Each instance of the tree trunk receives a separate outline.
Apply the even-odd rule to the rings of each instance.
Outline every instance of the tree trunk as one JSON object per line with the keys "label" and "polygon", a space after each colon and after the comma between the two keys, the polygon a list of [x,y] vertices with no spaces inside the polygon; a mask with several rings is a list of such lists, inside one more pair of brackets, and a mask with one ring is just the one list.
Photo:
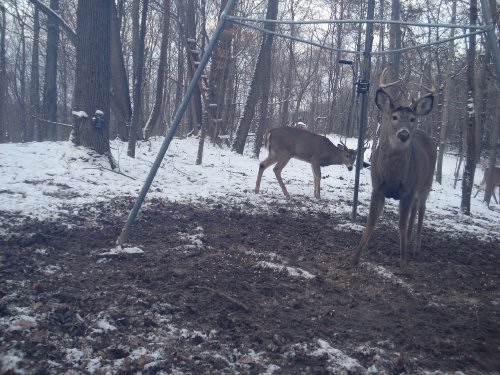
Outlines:
{"label": "tree trunk", "polygon": [[[212,118],[216,120],[216,128],[214,134],[209,134],[212,138],[220,135],[218,134],[227,134],[227,124],[223,121],[217,121],[223,118],[223,114],[230,108],[225,109],[227,89],[228,91],[229,68],[231,64],[231,46],[235,30],[234,26],[230,22],[221,34],[213,54],[208,86],[208,99],[210,104],[216,104],[216,106],[212,106],[207,110],[211,110]],[[223,10],[228,0],[224,0],[221,3],[220,13]],[[234,9],[234,5],[230,11],[232,15]]]}
{"label": "tree trunk", "polygon": [[[59,26],[57,21],[52,17],[47,17],[47,45],[46,52],[45,73],[43,93],[43,102],[42,107],[43,119],[52,122],[57,122],[57,68],[59,36]],[[56,140],[57,134],[57,129],[55,124],[47,122],[43,124],[42,134],[44,140]],[[54,11],[58,11],[59,7],[59,0],[50,0],[50,8]]]}
{"label": "tree trunk", "polygon": [[148,139],[153,129],[159,126],[161,110],[163,101],[166,65],[168,64],[167,58],[169,42],[170,18],[170,10],[171,0],[163,0],[163,10],[164,10],[162,26],[162,37],[160,53],[160,57],[157,75],[157,80],[155,100],[152,111],[144,129],[144,139]]}
{"label": "tree trunk", "polygon": [[[393,82],[398,80],[400,75],[401,57],[401,51],[396,53],[392,53],[388,55],[388,82]],[[389,32],[390,37],[389,44],[390,49],[392,50],[401,48],[401,41],[402,37],[401,30],[401,26],[398,24],[391,24]],[[399,21],[400,17],[401,9],[400,0],[392,0],[391,13],[391,20]],[[388,88],[388,92],[392,98],[396,98],[398,93],[398,85],[396,85]]]}
{"label": "tree trunk", "polygon": [[[500,135],[500,96],[496,95],[495,100],[495,114],[493,122],[491,126],[491,132],[489,149],[488,158],[488,166],[490,175],[485,177],[487,182],[485,188],[484,197],[484,201],[489,206],[494,186],[492,183],[493,181],[492,176],[494,167],[496,166],[496,162],[498,153],[498,142]],[[491,12],[494,18],[493,21],[496,27],[498,23],[497,5],[495,0],[489,0]]]}
{"label": "tree trunk", "polygon": [[7,131],[5,111],[6,108],[7,88],[6,56],[6,11],[3,5],[0,4],[1,21],[0,26],[0,143],[4,143],[7,138],[6,130]]}
{"label": "tree trunk", "polygon": [[[99,0],[79,0],[77,10],[77,37],[75,87],[73,108],[75,117],[73,132],[71,138],[74,144],[91,148],[100,154],[109,154],[110,150],[109,143],[110,88],[110,2],[103,2]],[[114,165],[111,157],[109,157],[113,169]],[[83,110],[87,116],[82,113]]]}
{"label": "tree trunk", "polygon": [[[197,134],[203,122],[203,118],[201,96],[201,92],[197,84],[192,95],[191,102],[192,114],[190,128],[193,134]],[[196,15],[195,0],[187,0],[186,19],[186,36],[188,43],[188,48],[190,47],[195,48],[196,44]],[[187,65],[188,81],[191,82],[195,71],[195,67],[189,63]],[[187,61],[190,62],[189,57],[190,51],[186,51],[188,55]]]}
{"label": "tree trunk", "polygon": [[[264,74],[266,69],[270,69],[272,54],[272,34],[264,34],[261,46],[254,72],[251,84],[242,119],[236,133],[236,137],[233,146],[233,150],[242,155],[250,127],[255,114],[255,108],[262,94]],[[269,0],[266,15],[266,19],[276,20],[278,12],[278,0]],[[274,31],[277,26],[273,23],[266,23],[265,27],[267,30]]]}
{"label": "tree trunk", "polygon": [[133,106],[133,110],[129,135],[127,156],[135,158],[135,148],[136,142],[141,131],[141,114],[142,92],[143,74],[146,26],[148,5],[148,0],[143,0],[143,4],[141,17],[141,21],[138,44],[135,46],[137,49],[136,59],[134,59],[134,64],[136,71],[134,71],[134,75]]}
{"label": "tree trunk", "polygon": [[38,6],[34,6],[34,17],[32,55],[31,63],[30,86],[30,121],[29,121],[26,133],[26,141],[29,142],[34,140],[38,136],[37,119],[39,115],[40,107],[40,97],[39,54],[40,26]]}
{"label": "tree trunk", "polygon": [[[450,122],[451,106],[453,64],[455,54],[454,41],[450,41],[448,48],[448,56],[445,75],[448,81],[445,85],[443,99],[443,105],[442,122],[440,132],[439,144],[436,171],[436,180],[440,185],[442,182],[442,168],[443,158],[446,151],[446,146],[447,130]],[[451,23],[454,24],[456,20],[457,1],[453,0],[452,9],[452,14]],[[453,37],[455,33],[455,29],[453,27],[450,31],[450,37]]]}
{"label": "tree trunk", "polygon": [[[269,97],[271,86],[271,75],[272,69],[271,65],[272,59],[270,55],[269,60],[269,64],[262,74],[263,74],[262,80],[262,93],[260,105],[260,111],[258,124],[255,137],[254,146],[254,156],[258,159],[260,151],[262,147],[263,143],[264,134],[267,128],[267,125],[269,121]],[[267,47],[272,52],[273,35],[269,34],[267,37]]]}
{"label": "tree trunk", "polygon": [[[17,63],[18,64],[19,78],[19,86],[18,101],[20,105],[22,113],[20,113],[20,119],[21,123],[18,129],[17,129],[20,133],[16,134],[16,139],[22,142],[25,142],[26,131],[27,127],[27,123],[29,120],[28,115],[28,111],[26,105],[26,64],[26,45],[25,26],[23,22],[21,25],[20,56]],[[11,139],[12,142],[14,139]]]}
{"label": "tree trunk", "polygon": [[[467,80],[468,90],[467,101],[468,117],[466,131],[466,135],[467,145],[465,167],[462,183],[462,189],[461,210],[466,215],[470,215],[470,209],[471,195],[474,177],[476,163],[475,140],[475,103],[474,101],[475,95],[474,76],[475,62],[476,38],[474,34],[469,37],[469,46],[467,52]],[[470,24],[474,26],[477,22],[477,0],[471,0],[469,9],[470,13]]]}
{"label": "tree trunk", "polygon": [[[286,71],[286,78],[284,84],[285,86],[283,92],[283,103],[281,107],[280,124],[282,126],[288,125],[290,114],[290,104],[292,92],[293,78],[293,73],[295,69],[294,64],[294,41],[290,40],[288,43],[288,65]],[[295,14],[294,6],[294,2],[292,1],[290,10],[291,16],[291,20],[294,20]],[[294,24],[290,24],[290,33],[292,37],[295,37],[295,32],[296,28]]]}
{"label": "tree trunk", "polygon": [[[130,124],[132,115],[132,111],[129,90],[129,86],[122,47],[122,42],[120,34],[120,21],[118,17],[115,1],[111,1],[111,23],[110,27],[111,47],[111,71],[112,93],[111,98],[111,106],[115,119],[116,124],[111,128],[115,129],[116,134],[122,141],[128,141],[128,131]],[[113,139],[115,134],[111,134]]]}

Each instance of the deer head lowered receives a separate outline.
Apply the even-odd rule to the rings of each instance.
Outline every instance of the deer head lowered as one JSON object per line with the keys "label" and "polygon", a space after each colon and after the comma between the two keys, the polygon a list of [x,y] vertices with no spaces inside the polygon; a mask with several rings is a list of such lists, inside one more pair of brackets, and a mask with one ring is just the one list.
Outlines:
{"label": "deer head lowered", "polygon": [[421,234],[427,198],[431,188],[437,155],[435,142],[426,134],[417,128],[417,118],[426,115],[432,110],[434,98],[434,87],[430,88],[428,94],[416,100],[409,106],[396,107],[385,88],[397,83],[384,84],[387,69],[381,74],[380,85],[376,93],[375,100],[377,106],[382,113],[382,123],[380,127],[380,137],[379,144],[372,157],[371,175],[372,183],[372,190],[370,208],[366,226],[359,244],[352,260],[353,265],[358,264],[362,253],[366,247],[370,236],[383,209],[385,198],[393,198],[399,200],[400,260],[401,267],[405,267],[407,263],[407,240],[411,239],[413,225],[418,212],[418,222],[414,247],[415,251],[419,251],[421,244]]}
{"label": "deer head lowered", "polygon": [[500,167],[493,167],[493,171],[491,173],[490,167],[489,167],[485,169],[483,178],[474,197],[476,197],[481,190],[482,189],[484,190],[486,185],[488,185],[487,183],[489,179],[491,179],[492,195],[496,203],[498,204],[500,199],[500,192],[499,195],[499,201],[495,196],[495,189],[497,186],[500,187]]}
{"label": "deer head lowered", "polygon": [[310,163],[312,168],[314,179],[314,189],[315,197],[320,199],[321,167],[331,165],[338,165],[342,164],[346,165],[349,170],[352,170],[357,151],[348,149],[344,142],[336,146],[326,137],[299,128],[285,127],[271,129],[266,132],[264,137],[265,145],[269,150],[269,154],[267,158],[260,163],[258,175],[255,189],[255,193],[259,193],[260,185],[263,173],[268,167],[276,163],[274,168],[274,172],[285,196],[288,198],[289,195],[281,176],[281,172],[291,158],[295,158]]}

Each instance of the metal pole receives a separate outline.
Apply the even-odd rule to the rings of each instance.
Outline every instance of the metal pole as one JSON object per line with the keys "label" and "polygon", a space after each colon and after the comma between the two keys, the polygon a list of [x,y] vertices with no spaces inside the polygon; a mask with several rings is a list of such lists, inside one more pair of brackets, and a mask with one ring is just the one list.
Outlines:
{"label": "metal pole", "polygon": [[128,238],[131,226],[133,225],[134,221],[154,178],[168,148],[174,136],[191,98],[205,67],[208,62],[212,52],[215,47],[220,35],[224,29],[227,18],[236,0],[228,0],[224,9],[220,16],[218,24],[194,74],[193,78],[185,93],[180,105],[175,114],[170,128],[141,190],[128,217],[127,221],[120,235],[116,241],[117,245],[122,246]]}
{"label": "metal pole", "polygon": [[492,20],[491,10],[489,4],[489,0],[481,0],[481,7],[485,24],[488,25],[486,33],[487,37],[487,42],[489,43],[493,60],[495,66],[497,83],[500,89],[500,52],[499,48],[498,41],[495,34],[495,26]]}
{"label": "metal pole", "polygon": [[[367,23],[366,29],[365,46],[362,65],[363,70],[362,74],[362,78],[358,83],[357,91],[361,96],[361,102],[360,117],[358,141],[355,175],[355,180],[352,215],[352,221],[356,220],[357,212],[359,185],[360,171],[362,164],[362,160],[364,140],[364,134],[367,122],[369,90],[369,86],[371,66],[371,56],[373,40],[373,23]],[[371,21],[374,17],[375,0],[368,0],[367,19]]]}

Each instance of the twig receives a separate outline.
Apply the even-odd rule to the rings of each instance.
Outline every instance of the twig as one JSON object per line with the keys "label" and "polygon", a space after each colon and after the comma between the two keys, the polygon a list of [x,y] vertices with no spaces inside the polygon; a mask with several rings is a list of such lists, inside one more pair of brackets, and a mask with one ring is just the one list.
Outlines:
{"label": "twig", "polygon": [[117,171],[101,166],[97,167],[93,167],[85,168],[82,169],[98,169],[102,170],[102,169],[110,171],[114,173],[122,175],[129,178],[133,180],[137,180],[136,178],[129,176],[121,172]]}
{"label": "twig", "polygon": [[239,307],[243,310],[247,312],[251,311],[250,310],[246,305],[236,300],[230,296],[222,292],[209,287],[199,286],[195,286],[195,288],[206,290],[207,290],[217,295],[226,299],[232,303]]}

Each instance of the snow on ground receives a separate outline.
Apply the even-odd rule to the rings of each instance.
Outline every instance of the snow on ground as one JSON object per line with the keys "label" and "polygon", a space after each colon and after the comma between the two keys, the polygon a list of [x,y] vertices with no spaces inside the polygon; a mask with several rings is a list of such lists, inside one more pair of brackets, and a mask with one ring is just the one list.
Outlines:
{"label": "snow on ground", "polygon": [[[164,138],[157,138],[147,142],[139,142],[135,160],[126,156],[127,144],[112,140],[112,154],[119,167],[118,173],[113,172],[104,158],[97,157],[87,150],[73,147],[70,142],[50,142],[15,144],[0,144],[0,210],[42,220],[57,220],[61,215],[78,213],[80,206],[123,196],[137,197]],[[182,203],[193,202],[202,204],[206,197],[223,204],[240,206],[244,210],[265,213],[277,199],[281,201],[297,213],[326,211],[346,218],[350,216],[354,182],[354,172],[350,172],[343,166],[331,166],[323,169],[321,201],[315,200],[313,192],[313,177],[309,164],[293,159],[282,173],[291,197],[287,203],[275,178],[271,168],[265,172],[261,186],[261,194],[255,195],[254,190],[259,161],[248,153],[241,155],[206,144],[202,166],[195,164],[198,139],[173,139],[144,203],[153,198],[161,198]],[[466,216],[460,213],[461,187],[453,188],[454,157],[445,156],[442,185],[435,183],[428,202],[427,218],[424,224],[452,235],[469,233],[486,240],[499,241],[500,207],[494,203],[490,209],[481,202],[482,194],[471,200],[472,216]],[[316,343],[298,343],[295,348],[320,356],[326,355],[329,368],[333,371],[346,372],[357,370],[361,365],[319,338]],[[269,261],[256,262],[256,266],[287,272],[292,277],[310,278],[315,276],[302,269],[287,266],[287,261],[267,254]],[[363,169],[360,176],[359,215],[366,217],[371,189],[369,170]],[[29,311],[19,311],[19,315],[10,322],[10,330],[26,329],[38,323]],[[413,288],[383,268],[365,263],[366,268],[379,276],[389,280],[413,294]],[[2,370],[15,369],[24,354],[13,352],[1,355]],[[194,233],[183,234],[183,239],[192,247],[200,246],[204,228],[198,228]],[[105,316],[101,316],[93,333],[116,329]],[[66,353],[67,361],[78,361],[85,353],[76,348],[67,348]],[[140,247],[111,249],[107,254],[142,253]],[[248,358],[248,362],[264,362],[258,353],[239,353],[240,358]],[[169,332],[172,336],[197,334],[169,325]],[[97,359],[86,369],[91,373],[103,369]],[[388,199],[385,210],[397,212],[397,202]],[[361,231],[364,226],[346,221],[344,227]],[[481,181],[483,174],[479,169],[475,177],[476,185]],[[267,373],[272,373],[280,367],[270,364]],[[348,139],[348,146],[355,148],[356,139]],[[260,161],[267,157],[267,151],[263,150]],[[370,368],[367,373],[377,373],[377,368]],[[48,268],[46,272],[60,272]]]}
{"label": "snow on ground", "polygon": [[[9,211],[39,219],[57,219],[60,214],[77,213],[79,206],[107,200],[113,197],[126,196],[137,197],[164,138],[157,138],[147,142],[139,142],[135,160],[126,156],[126,143],[112,140],[112,153],[119,167],[119,174],[111,171],[105,159],[97,157],[85,149],[73,147],[70,142],[48,142],[0,145],[0,210]],[[248,153],[240,155],[229,150],[216,148],[209,144],[205,144],[203,165],[195,165],[198,139],[173,139],[148,193],[145,205],[153,196],[179,202],[200,202],[207,198],[218,201],[222,204],[241,205],[242,210],[252,207],[256,212],[264,213],[269,210],[270,203],[277,199],[286,201],[270,167],[264,174],[259,195],[253,193],[259,161]],[[471,201],[471,216],[463,215],[460,210],[461,184],[453,189],[453,176],[456,161],[454,157],[445,156],[443,172],[443,185],[434,183],[428,202],[427,218],[424,224],[447,233],[470,233],[486,240],[494,240],[500,238],[498,227],[500,220],[500,207],[493,203],[490,210],[483,202],[481,193]],[[354,182],[354,171],[350,172],[343,166],[330,166],[323,169],[321,187],[322,201],[314,199],[312,171],[307,163],[292,159],[282,173],[291,197],[289,208],[299,213],[303,211],[314,212],[324,211],[346,217],[350,216]],[[368,168],[361,171],[358,213],[362,216],[367,216],[371,186]],[[386,210],[397,211],[397,201],[387,199]],[[346,220],[345,227],[361,231],[363,226]],[[476,186],[482,180],[483,172],[477,168],[475,178]],[[356,139],[347,139],[348,146],[355,148]],[[267,157],[267,150],[262,150],[260,161]],[[336,143],[337,139],[333,135],[332,140]]]}

